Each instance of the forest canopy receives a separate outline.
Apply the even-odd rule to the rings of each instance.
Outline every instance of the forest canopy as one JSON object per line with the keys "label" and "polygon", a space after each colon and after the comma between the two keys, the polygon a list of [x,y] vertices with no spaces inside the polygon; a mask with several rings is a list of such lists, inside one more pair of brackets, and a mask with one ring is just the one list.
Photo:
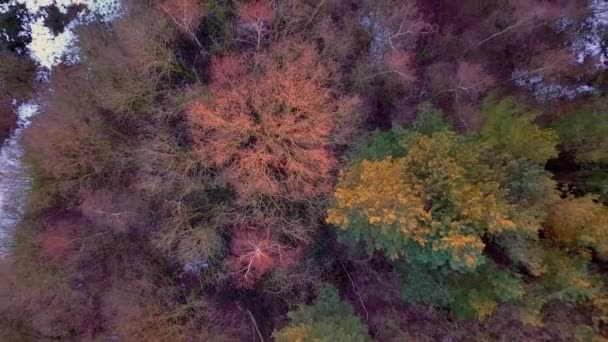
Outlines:
{"label": "forest canopy", "polygon": [[[602,341],[608,338],[608,110],[606,97],[608,7],[597,1],[297,0],[123,0],[115,17],[95,17],[95,1],[74,6],[50,5],[33,14],[21,1],[0,6],[1,170],[14,164],[4,162],[9,148],[17,146],[26,183],[24,209],[12,227],[0,226],[0,235],[10,236],[10,254],[0,258],[0,341],[63,340],[186,341]],[[75,58],[64,58],[50,70],[33,57],[31,42],[39,38],[22,28],[40,21],[55,36],[72,32]],[[37,115],[23,119],[20,108],[36,103]],[[0,186],[9,179],[0,172]]]}

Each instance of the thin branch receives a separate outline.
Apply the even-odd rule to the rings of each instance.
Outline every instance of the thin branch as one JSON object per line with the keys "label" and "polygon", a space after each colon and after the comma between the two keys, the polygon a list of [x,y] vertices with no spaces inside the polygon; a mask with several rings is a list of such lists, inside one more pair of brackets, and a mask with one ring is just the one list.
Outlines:
{"label": "thin branch", "polygon": [[341,260],[340,263],[342,267],[350,281],[353,288],[353,290],[358,297],[364,311],[365,311],[366,315],[366,320],[369,320],[369,313],[360,294],[354,281],[347,270]]}
{"label": "thin branch", "polygon": [[249,309],[247,307],[246,310],[251,320],[253,327],[254,327],[261,342],[265,342],[264,341],[263,337],[260,331],[253,315]]}
{"label": "thin branch", "polygon": [[318,13],[323,5],[326,1],[327,0],[321,0],[319,4],[316,8],[314,12],[313,12],[311,16],[304,26],[306,27],[307,26],[313,21],[315,17]]}
{"label": "thin branch", "polygon": [[503,30],[491,35],[488,37],[478,42],[465,50],[464,52],[465,56],[470,50],[477,48],[483,44],[494,38],[506,33],[511,30],[523,24],[529,20],[529,18],[526,18],[522,19],[516,23],[508,27]]}
{"label": "thin branch", "polygon": [[397,70],[393,69],[389,70],[388,70],[380,72],[373,74],[372,75],[367,77],[366,80],[374,78],[374,77],[382,75],[391,73],[395,73],[399,75],[408,80],[412,80],[412,77],[405,74]]}

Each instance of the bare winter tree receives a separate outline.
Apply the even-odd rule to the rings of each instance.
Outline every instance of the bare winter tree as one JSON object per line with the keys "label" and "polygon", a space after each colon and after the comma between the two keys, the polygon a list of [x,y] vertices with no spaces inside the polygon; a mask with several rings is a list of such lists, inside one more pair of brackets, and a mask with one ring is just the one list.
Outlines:
{"label": "bare winter tree", "polygon": [[201,4],[196,0],[167,0],[158,3],[160,8],[174,23],[181,31],[188,35],[197,45],[202,50],[203,46],[197,36],[197,29],[203,16],[206,14]]}
{"label": "bare winter tree", "polygon": [[269,34],[271,21],[274,15],[272,1],[268,0],[260,0],[246,2],[240,6],[239,13],[242,30],[243,29],[245,38],[243,40],[255,46],[256,50],[259,50],[265,38]]}

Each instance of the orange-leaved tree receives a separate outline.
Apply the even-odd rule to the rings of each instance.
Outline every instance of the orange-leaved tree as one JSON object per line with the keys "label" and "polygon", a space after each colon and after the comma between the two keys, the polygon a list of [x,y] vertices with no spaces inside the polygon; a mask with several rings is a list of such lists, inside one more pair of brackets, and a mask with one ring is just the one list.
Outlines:
{"label": "orange-leaved tree", "polygon": [[328,193],[332,186],[332,172],[338,162],[331,147],[354,128],[354,109],[357,103],[356,98],[342,96],[334,78],[335,73],[331,65],[322,62],[313,46],[306,43],[278,43],[272,51],[251,56],[225,57],[212,63],[213,80],[210,86],[208,100],[200,100],[192,105],[188,114],[195,151],[201,158],[215,168],[224,179],[233,186],[241,200],[254,195],[262,195],[300,200]]}

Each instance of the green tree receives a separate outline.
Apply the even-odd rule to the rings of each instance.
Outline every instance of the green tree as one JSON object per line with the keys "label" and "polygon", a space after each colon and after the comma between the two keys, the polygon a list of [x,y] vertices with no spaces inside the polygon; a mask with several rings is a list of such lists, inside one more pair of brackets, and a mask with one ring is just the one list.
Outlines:
{"label": "green tree", "polygon": [[[334,204],[328,212],[327,221],[342,228],[339,235],[343,242],[352,243],[363,241],[370,252],[380,250],[393,259],[402,258],[424,263],[434,268],[445,266],[455,270],[472,270],[485,261],[482,252],[485,245],[482,239],[487,235],[498,235],[508,231],[518,231],[532,235],[538,231],[541,219],[531,220],[536,214],[524,207],[517,206],[518,198],[509,199],[514,196],[526,196],[526,192],[534,191],[509,179],[509,170],[504,167],[501,160],[495,157],[490,145],[482,141],[460,136],[441,125],[428,125],[425,121],[430,118],[435,121],[435,117],[427,115],[414,123],[414,128],[405,132],[395,131],[379,135],[383,139],[389,137],[388,141],[401,137],[398,142],[405,152],[402,157],[392,158],[393,152],[384,147],[375,151],[390,151],[386,159],[355,161],[352,166],[343,172],[335,192]],[[510,181],[514,183],[512,192],[507,187]],[[439,127],[435,133],[427,127]],[[422,128],[425,135],[416,130]]]}
{"label": "green tree", "polygon": [[532,112],[528,112],[526,108],[517,102],[516,98],[508,97],[497,102],[495,96],[488,96],[484,101],[482,105],[482,111],[484,115],[485,121],[480,134],[480,138],[493,146],[499,151],[505,152],[514,158],[523,158],[543,165],[549,159],[557,157],[557,151],[556,146],[558,142],[558,136],[556,132],[551,129],[543,129],[534,123],[537,114]]}
{"label": "green tree", "polygon": [[581,162],[608,162],[608,101],[603,97],[599,97],[557,120],[553,125],[555,129],[559,134],[563,148],[568,151],[572,152],[577,160]]}
{"label": "green tree", "polygon": [[301,306],[298,310],[287,313],[291,321],[288,326],[274,333],[276,340],[280,342],[308,341],[331,342],[357,342],[370,341],[366,326],[363,323],[354,313],[352,307],[348,304],[340,300],[337,290],[329,285],[323,285],[317,298],[311,305],[305,306]]}
{"label": "green tree", "polygon": [[449,309],[460,319],[484,319],[490,316],[501,303],[522,299],[525,293],[524,285],[520,278],[509,271],[498,268],[492,261],[488,261],[473,271],[465,274],[457,272],[439,272],[413,264],[397,270],[406,274],[406,281],[403,287],[403,296],[406,301],[412,303],[420,303]]}

